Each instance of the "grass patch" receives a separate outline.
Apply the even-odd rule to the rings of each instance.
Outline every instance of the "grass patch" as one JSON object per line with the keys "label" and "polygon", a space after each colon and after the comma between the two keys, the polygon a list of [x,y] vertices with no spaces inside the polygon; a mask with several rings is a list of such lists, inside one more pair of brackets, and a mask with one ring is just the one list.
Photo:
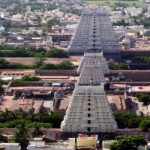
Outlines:
{"label": "grass patch", "polygon": [[83,3],[90,4],[104,4],[115,5],[117,3],[128,4],[130,6],[134,6],[138,7],[142,6],[143,2],[142,4],[142,1],[138,0],[125,0],[127,1],[119,0],[83,0]]}

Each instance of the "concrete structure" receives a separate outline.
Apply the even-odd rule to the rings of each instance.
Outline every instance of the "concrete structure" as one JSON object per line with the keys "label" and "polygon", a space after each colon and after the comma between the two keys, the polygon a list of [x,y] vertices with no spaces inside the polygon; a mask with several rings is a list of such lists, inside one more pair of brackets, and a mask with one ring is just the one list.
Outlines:
{"label": "concrete structure", "polygon": [[114,29],[113,28],[112,24],[108,16],[105,11],[101,10],[86,10],[84,11],[83,12],[81,18],[80,18],[78,26],[76,31],[72,39],[71,43],[69,47],[69,53],[73,55],[77,55],[84,54],[84,52],[102,52],[103,50],[104,55],[107,56],[111,57],[115,56],[115,57],[121,52],[121,48],[118,42],[117,41]]}
{"label": "concrete structure", "polygon": [[116,141],[114,140],[106,140],[102,142],[102,150],[110,150],[110,146]]}
{"label": "concrete structure", "polygon": [[[85,54],[85,56],[78,70],[80,72],[80,77],[78,82],[74,91],[73,98],[69,106],[63,121],[61,125],[62,132],[67,133],[85,133],[89,134],[98,133],[105,133],[116,132],[117,128],[117,125],[112,114],[112,112],[105,93],[104,90],[104,85],[105,79],[104,75],[109,72],[108,67],[102,54],[98,53],[87,53],[89,54]],[[102,60],[104,61],[99,61]]]}
{"label": "concrete structure", "polygon": [[34,141],[30,141],[28,146],[28,150],[75,150],[75,139],[73,138],[69,138],[68,141],[55,142],[47,144],[43,141],[42,141],[39,139],[35,139]]}
{"label": "concrete structure", "polygon": [[82,135],[78,135],[76,142],[76,144],[77,150],[85,150],[83,149],[87,150],[88,149],[89,150],[96,149],[98,141],[98,136],[95,135],[91,136]]}
{"label": "concrete structure", "polygon": [[20,143],[0,143],[0,148],[4,148],[4,150],[21,150],[21,148],[19,144]]}

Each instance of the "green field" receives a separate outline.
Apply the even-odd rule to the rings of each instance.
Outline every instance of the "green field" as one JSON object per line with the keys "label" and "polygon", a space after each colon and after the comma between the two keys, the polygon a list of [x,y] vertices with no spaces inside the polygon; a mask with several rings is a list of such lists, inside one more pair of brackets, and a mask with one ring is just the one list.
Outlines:
{"label": "green field", "polygon": [[91,4],[102,4],[102,5],[106,4],[113,5],[116,3],[128,4],[130,6],[142,6],[143,2],[142,4],[142,1],[138,0],[123,0],[125,1],[121,0],[83,0],[84,3]]}

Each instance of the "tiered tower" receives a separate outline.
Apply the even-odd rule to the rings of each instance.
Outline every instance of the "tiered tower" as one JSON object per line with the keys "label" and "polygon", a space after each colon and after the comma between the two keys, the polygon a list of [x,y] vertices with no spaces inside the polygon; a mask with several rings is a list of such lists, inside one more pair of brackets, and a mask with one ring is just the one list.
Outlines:
{"label": "tiered tower", "polygon": [[84,10],[78,24],[77,30],[76,31],[69,46],[69,52],[71,55],[75,55],[84,54],[84,52],[92,52],[90,51],[97,52],[103,52],[105,57],[116,57],[120,55],[121,51],[121,47],[118,42],[116,36],[116,35],[109,17],[105,11],[103,10]]}
{"label": "tiered tower", "polygon": [[105,74],[109,74],[109,70],[105,59],[102,53],[85,53],[84,57],[78,71],[80,74],[79,80],[74,91],[73,98],[66,112],[66,114],[63,121],[61,125],[62,132],[69,133],[107,133],[116,132],[117,128],[117,125],[112,114],[112,112],[105,93],[104,88],[105,78]]}

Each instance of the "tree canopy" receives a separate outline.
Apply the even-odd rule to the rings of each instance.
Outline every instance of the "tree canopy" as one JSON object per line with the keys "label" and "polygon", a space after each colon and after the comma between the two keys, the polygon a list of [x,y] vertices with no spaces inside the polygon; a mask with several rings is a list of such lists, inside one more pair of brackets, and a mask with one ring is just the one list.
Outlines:
{"label": "tree canopy", "polygon": [[150,118],[137,116],[133,113],[120,111],[116,112],[114,112],[114,115],[115,119],[117,122],[119,128],[138,128],[140,127],[140,123],[145,119],[149,119]]}
{"label": "tree canopy", "polygon": [[145,103],[143,104],[148,105],[150,102],[150,95],[145,93],[141,93],[137,95],[137,97],[139,101]]}
{"label": "tree canopy", "polygon": [[147,118],[143,120],[140,124],[140,128],[142,128],[142,130],[147,132],[148,130],[149,132],[150,126],[150,118]]}
{"label": "tree canopy", "polygon": [[0,128],[14,128],[18,126],[19,125],[25,124],[28,128],[36,128],[38,126],[40,128],[49,128],[53,127],[56,128],[60,128],[60,125],[62,121],[64,116],[63,114],[55,113],[49,113],[49,111],[44,111],[44,114],[43,111],[36,112],[32,109],[28,111],[23,111],[25,110],[19,109],[14,111],[10,111],[6,109],[5,111],[0,111]]}
{"label": "tree canopy", "polygon": [[68,57],[68,53],[66,51],[59,49],[54,49],[47,51],[46,55],[47,57],[58,58],[67,58]]}
{"label": "tree canopy", "polygon": [[115,138],[116,142],[113,143],[110,148],[112,150],[137,150],[137,147],[140,145],[146,145],[147,143],[143,136],[120,136]]}
{"label": "tree canopy", "polygon": [[19,143],[21,147],[21,150],[26,150],[29,143],[29,132],[27,127],[24,123],[22,124],[18,126],[17,125],[17,130],[15,134],[15,142]]}
{"label": "tree canopy", "polygon": [[127,70],[128,68],[129,67],[125,64],[121,63],[110,63],[112,62],[108,63],[108,65],[109,69],[114,70]]}
{"label": "tree canopy", "polygon": [[41,79],[39,78],[34,76],[28,75],[23,76],[21,79],[16,79],[11,81],[11,86],[16,86],[14,87],[19,86],[26,86],[27,85],[27,81],[38,81]]}
{"label": "tree canopy", "polygon": [[3,45],[2,47],[1,45],[0,52],[0,57],[43,57],[58,58],[67,58],[69,57],[68,52],[61,49],[54,48],[54,49],[47,50],[43,48],[34,49],[33,47],[33,49],[29,49],[17,48],[11,47],[7,45]]}
{"label": "tree canopy", "polygon": [[54,64],[50,63],[47,64],[43,62],[36,62],[35,64],[31,65],[26,65],[15,63],[11,63],[7,61],[4,59],[0,59],[0,69],[43,69],[48,70],[46,69],[51,70],[71,70],[75,69],[75,66],[69,61],[63,61],[58,64]]}

